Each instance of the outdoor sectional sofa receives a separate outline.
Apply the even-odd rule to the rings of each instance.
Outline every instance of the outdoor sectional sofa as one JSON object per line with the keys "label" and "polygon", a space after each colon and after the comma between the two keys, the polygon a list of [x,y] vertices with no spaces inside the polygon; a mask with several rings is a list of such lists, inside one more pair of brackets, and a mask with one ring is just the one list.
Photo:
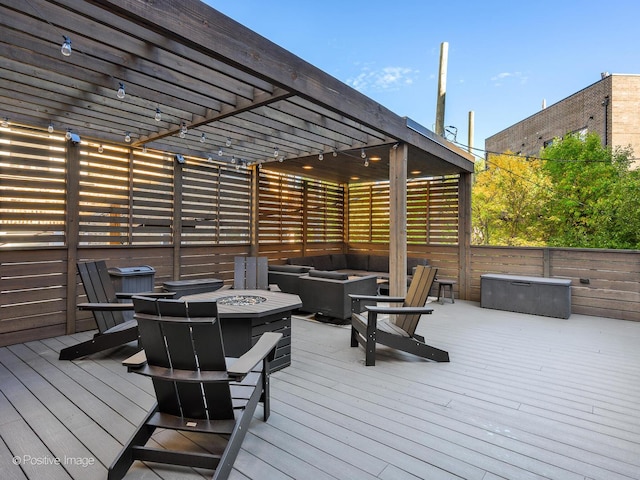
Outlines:
{"label": "outdoor sectional sofa", "polygon": [[[351,302],[348,294],[375,295],[380,287],[383,292],[387,284],[378,282],[389,278],[389,260],[387,256],[362,254],[331,254],[324,255],[289,258],[286,265],[269,265],[269,284],[276,284],[282,291],[299,295],[303,305],[300,310],[341,321],[348,320],[351,315]],[[428,265],[428,260],[421,258],[408,258],[407,263],[408,282],[410,282],[414,267],[418,265]]]}

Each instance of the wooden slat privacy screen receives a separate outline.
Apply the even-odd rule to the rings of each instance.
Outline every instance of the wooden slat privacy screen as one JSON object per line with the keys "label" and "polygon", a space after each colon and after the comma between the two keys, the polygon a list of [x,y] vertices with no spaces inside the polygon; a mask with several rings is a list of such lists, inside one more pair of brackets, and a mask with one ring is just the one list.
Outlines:
{"label": "wooden slat privacy screen", "polygon": [[[0,247],[65,246],[65,213],[68,209],[78,223],[79,246],[128,245],[170,245],[174,242],[176,188],[173,156],[88,142],[75,147],[79,149],[79,180],[76,186],[66,184],[65,136],[34,130],[13,128],[0,130],[0,233]],[[226,244],[248,243],[250,230],[250,174],[246,169],[190,158],[180,171],[181,245],[193,245],[205,243]],[[67,205],[68,188],[77,188],[78,205]]]}
{"label": "wooden slat privacy screen", "polygon": [[65,173],[66,169],[64,137],[57,135],[48,135],[35,131],[20,131],[9,136],[8,132],[0,130],[0,240],[0,247],[21,246],[64,245],[66,197]]}
{"label": "wooden slat privacy screen", "polygon": [[[407,240],[409,244],[457,245],[458,241],[458,176],[429,178],[410,180],[407,186]],[[358,184],[349,185],[349,243],[378,243],[389,244],[389,182]]]}
{"label": "wooden slat privacy screen", "polygon": [[288,243],[320,243],[343,242],[344,214],[344,190],[342,186],[330,184],[325,182],[309,180],[263,170],[260,175],[259,244]]}

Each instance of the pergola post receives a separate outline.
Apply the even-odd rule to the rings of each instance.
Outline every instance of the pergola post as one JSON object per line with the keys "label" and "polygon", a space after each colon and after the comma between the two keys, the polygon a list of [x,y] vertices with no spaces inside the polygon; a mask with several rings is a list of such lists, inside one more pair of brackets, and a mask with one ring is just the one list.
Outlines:
{"label": "pergola post", "polygon": [[458,202],[458,228],[459,272],[459,295],[460,299],[471,299],[471,280],[472,276],[471,267],[471,241],[472,219],[471,194],[472,184],[472,173],[461,173],[459,181]]}
{"label": "pergola post", "polygon": [[249,168],[251,174],[250,178],[251,186],[251,195],[250,206],[251,211],[250,228],[250,252],[249,256],[259,256],[259,180],[260,170],[255,164]]}
{"label": "pergola post", "polygon": [[80,154],[79,145],[67,139],[66,146],[66,160],[67,164],[66,175],[66,207],[65,229],[67,252],[67,288],[66,309],[67,313],[66,320],[66,334],[72,334],[76,332],[77,273],[76,272],[76,264],[78,260],[79,228]]}
{"label": "pergola post", "polygon": [[181,278],[181,254],[182,232],[182,209],[183,187],[183,173],[182,164],[176,161],[174,163],[174,175],[173,222],[172,220],[173,230],[172,234],[173,240],[173,279],[178,280]]}
{"label": "pergola post", "polygon": [[390,178],[389,205],[390,222],[389,227],[389,270],[390,276],[389,280],[390,296],[405,296],[407,289],[407,214],[406,208],[407,200],[407,177],[408,147],[405,143],[393,146],[390,151],[389,178]]}

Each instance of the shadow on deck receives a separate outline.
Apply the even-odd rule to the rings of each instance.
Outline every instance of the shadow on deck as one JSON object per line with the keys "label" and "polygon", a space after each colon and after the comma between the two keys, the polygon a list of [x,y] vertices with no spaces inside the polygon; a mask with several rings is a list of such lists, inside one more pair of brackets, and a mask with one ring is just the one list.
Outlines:
{"label": "shadow on deck", "polygon": [[[349,329],[300,318],[293,321],[292,365],[272,375],[272,415],[267,424],[254,418],[230,479],[380,479],[391,480],[464,478],[481,480],[510,479],[640,479],[640,323],[577,315],[565,320],[483,309],[476,303],[458,301],[454,304],[433,304],[435,313],[422,319],[418,331],[431,344],[450,352],[451,363],[438,364],[380,347],[375,368],[363,366],[364,350],[349,347]],[[135,350],[131,345],[75,362],[58,361],[58,350],[90,336],[86,333],[0,348],[0,453],[3,479],[104,479],[109,465],[154,400],[150,381],[126,372],[119,362]],[[211,472],[138,464],[125,478],[190,479],[208,477]],[[202,438],[177,436],[165,431],[154,436],[156,443],[178,442],[208,448]]]}

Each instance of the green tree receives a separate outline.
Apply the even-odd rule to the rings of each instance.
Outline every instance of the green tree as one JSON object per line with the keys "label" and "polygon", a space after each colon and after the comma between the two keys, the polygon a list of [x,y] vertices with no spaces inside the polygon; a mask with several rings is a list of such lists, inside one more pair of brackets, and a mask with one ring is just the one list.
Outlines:
{"label": "green tree", "polygon": [[614,151],[602,146],[599,136],[593,132],[583,137],[577,135],[569,135],[543,150],[544,169],[552,185],[552,193],[544,209],[546,220],[544,227],[548,244],[553,246],[599,248],[639,248],[637,225],[640,221],[640,210],[638,203],[639,185],[637,172],[630,171],[629,166],[632,153],[629,148],[619,148]]}
{"label": "green tree", "polygon": [[540,212],[546,200],[548,185],[539,160],[518,156],[507,152],[502,155],[491,155],[486,164],[478,162],[472,194],[472,223],[473,227],[472,242],[476,244],[505,245],[544,245],[543,231],[540,224],[541,220]]}

